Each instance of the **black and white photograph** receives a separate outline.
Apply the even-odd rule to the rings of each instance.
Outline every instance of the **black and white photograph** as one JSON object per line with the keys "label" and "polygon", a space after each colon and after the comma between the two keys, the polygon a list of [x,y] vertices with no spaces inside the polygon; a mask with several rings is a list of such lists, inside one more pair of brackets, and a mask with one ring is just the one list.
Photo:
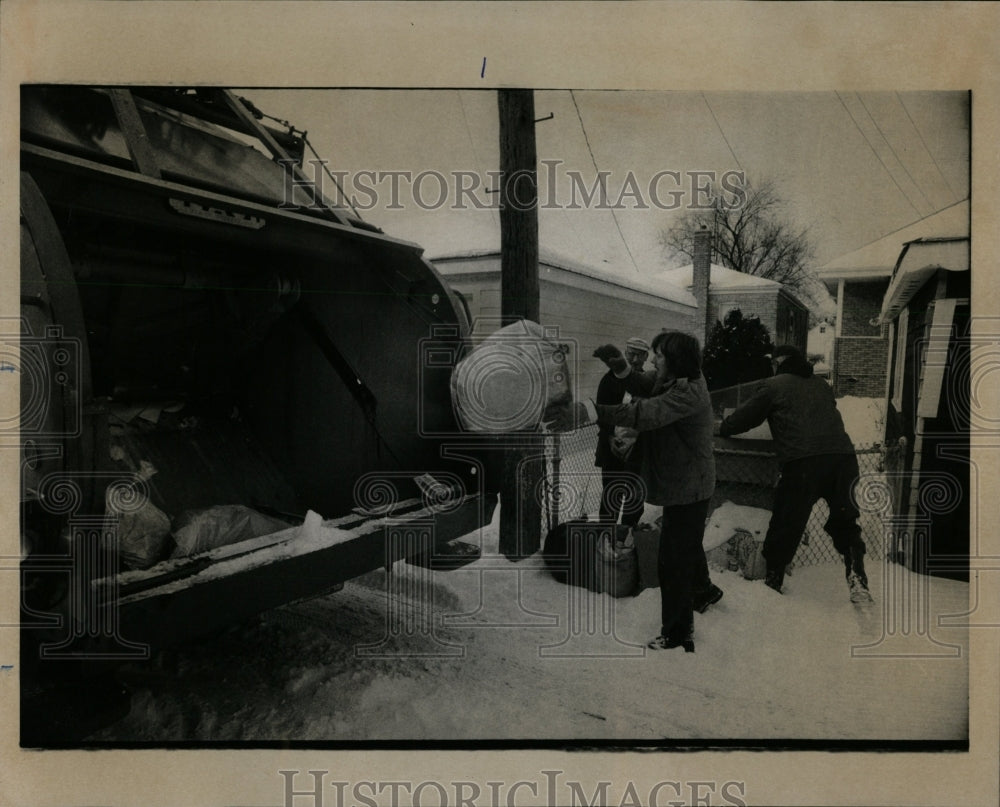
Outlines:
{"label": "black and white photograph", "polygon": [[[3,657],[4,753],[24,777],[0,776],[0,797],[11,804],[585,804],[940,803],[956,776],[970,789],[962,803],[988,803],[997,777],[969,778],[996,750],[995,561],[990,528],[999,320],[992,318],[994,229],[989,186],[997,99],[973,76],[939,81],[928,67],[865,77],[862,68],[799,82],[765,71],[757,84],[740,76],[740,54],[720,52],[718,6],[701,28],[685,22],[683,48],[706,72],[660,53],[677,73],[555,70],[545,58],[526,74],[503,43],[484,43],[470,4],[282,4],[302,22],[277,17],[284,50],[304,40],[294,67],[282,64],[259,27],[249,50],[230,46],[270,3],[204,4],[219,39],[218,61],[168,70],[159,46],[132,68],[107,54],[47,62],[3,65],[6,213],[10,234],[0,370],[5,495]],[[455,40],[444,81],[399,59],[389,74],[324,51],[316,25],[346,20],[348,7],[386,24],[386,54],[424,14]],[[158,760],[192,770],[145,800],[128,770]],[[80,752],[86,788],[39,793],[38,776]],[[482,4],[516,35],[541,4]],[[612,4],[553,4],[587,10],[576,42],[586,50]],[[117,20],[113,39],[135,55],[155,30]],[[932,22],[953,10],[996,23],[994,5],[933,4]],[[374,21],[356,22],[354,56],[379,37]],[[687,4],[633,4],[660,23]],[[909,47],[906,31],[889,24],[877,40]],[[674,40],[631,24],[625,28],[643,42]],[[804,8],[797,47],[815,32]],[[444,23],[457,11],[471,42]],[[190,777],[219,775],[203,792]]]}

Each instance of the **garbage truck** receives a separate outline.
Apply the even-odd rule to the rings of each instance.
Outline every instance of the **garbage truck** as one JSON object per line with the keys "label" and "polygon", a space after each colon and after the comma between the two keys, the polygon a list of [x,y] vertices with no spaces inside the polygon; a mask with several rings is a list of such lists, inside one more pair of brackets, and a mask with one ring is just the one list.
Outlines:
{"label": "garbage truck", "polygon": [[[206,635],[276,606],[333,590],[347,580],[413,555],[432,556],[490,520],[497,497],[486,488],[482,454],[453,447],[459,433],[448,383],[469,331],[468,311],[415,244],[392,237],[359,217],[348,204],[304,170],[308,136],[290,125],[276,125],[250,101],[224,88],[24,86],[21,91],[20,236],[20,318],[5,322],[4,366],[20,377],[20,417],[6,418],[4,439],[20,448],[22,741],[60,742],[85,732],[58,720],[108,681],[92,671]],[[196,540],[181,552],[178,523]]]}

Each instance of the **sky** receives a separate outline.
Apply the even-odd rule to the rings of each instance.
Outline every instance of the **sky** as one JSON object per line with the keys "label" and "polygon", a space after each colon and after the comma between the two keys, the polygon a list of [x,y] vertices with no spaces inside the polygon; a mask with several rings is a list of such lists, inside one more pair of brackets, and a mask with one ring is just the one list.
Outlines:
{"label": "sky", "polygon": [[[538,90],[534,92],[540,196],[553,207],[540,210],[540,247],[620,276],[649,275],[684,262],[665,254],[658,237],[688,204],[705,200],[695,193],[691,172],[742,172],[751,184],[770,178],[786,202],[783,213],[797,227],[809,229],[817,267],[969,196],[969,95],[963,92],[784,92],[780,93]],[[461,182],[480,182],[474,193],[481,204],[496,198],[483,190],[496,183],[485,174],[499,169],[497,94],[490,90],[264,90],[238,90],[265,112],[308,132],[309,141],[333,171],[345,171],[348,190],[363,171],[435,172],[446,178],[447,191],[433,175],[422,179],[416,195],[404,178],[393,201],[390,179],[363,178],[377,193],[355,193],[362,217],[392,235],[422,244],[428,257],[499,246],[499,219],[496,209],[475,209],[467,194],[464,209],[451,209],[458,198],[454,171],[479,175]],[[577,172],[586,189],[600,172],[608,172],[609,201],[617,200],[631,174],[637,181],[615,212],[577,201],[580,209],[566,209],[574,189],[566,172]],[[655,200],[650,193],[651,179],[659,173]]]}

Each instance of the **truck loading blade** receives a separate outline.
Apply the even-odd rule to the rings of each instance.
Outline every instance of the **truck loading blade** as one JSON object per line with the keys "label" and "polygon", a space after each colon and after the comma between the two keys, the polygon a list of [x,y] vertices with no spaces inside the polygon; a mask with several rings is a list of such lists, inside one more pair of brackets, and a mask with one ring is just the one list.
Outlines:
{"label": "truck loading blade", "polygon": [[[399,517],[366,519],[348,529],[328,526],[329,539],[298,541],[299,527],[244,543],[253,547],[228,546],[230,553],[199,557],[185,565],[147,578],[119,575],[118,596],[107,606],[117,609],[121,636],[131,642],[143,642],[156,647],[169,646],[206,635],[280,605],[325,593],[336,585],[418,553],[427,552],[458,537],[469,534],[490,520],[495,500],[477,495],[467,496],[446,513],[423,507]],[[107,597],[110,580],[93,581]]]}

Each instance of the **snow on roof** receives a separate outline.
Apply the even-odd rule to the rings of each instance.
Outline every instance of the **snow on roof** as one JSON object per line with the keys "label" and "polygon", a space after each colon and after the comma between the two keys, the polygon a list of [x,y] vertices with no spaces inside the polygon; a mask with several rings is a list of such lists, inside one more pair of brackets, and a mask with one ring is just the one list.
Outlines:
{"label": "snow on roof", "polygon": [[[579,262],[551,250],[542,248],[539,253],[539,263],[606,283],[641,292],[674,302],[693,307],[697,305],[694,296],[682,287],[659,275],[639,276],[608,272]],[[441,268],[440,264],[456,261],[476,260],[483,258],[499,258],[499,250],[487,247],[452,251],[427,257],[430,262]],[[493,271],[492,267],[483,266],[480,271]]]}
{"label": "snow on roof", "polygon": [[965,238],[946,239],[932,238],[910,242],[903,246],[891,281],[884,297],[879,319],[879,323],[886,323],[896,318],[914,295],[938,270],[969,271],[969,240]]}
{"label": "snow on roof", "polygon": [[969,233],[969,202],[967,198],[938,212],[904,227],[854,251],[841,256],[819,268],[816,273],[825,281],[842,277],[846,279],[860,279],[866,277],[890,277],[904,243],[923,238],[946,237],[967,237]]}
{"label": "snow on roof", "polygon": [[[783,285],[776,281],[751,275],[733,270],[718,264],[712,263],[710,271],[710,291],[738,291],[752,290],[757,291],[769,288],[779,288]],[[690,288],[693,284],[693,263],[680,267],[662,271],[653,276],[659,281],[663,281],[674,284],[682,288]]]}

